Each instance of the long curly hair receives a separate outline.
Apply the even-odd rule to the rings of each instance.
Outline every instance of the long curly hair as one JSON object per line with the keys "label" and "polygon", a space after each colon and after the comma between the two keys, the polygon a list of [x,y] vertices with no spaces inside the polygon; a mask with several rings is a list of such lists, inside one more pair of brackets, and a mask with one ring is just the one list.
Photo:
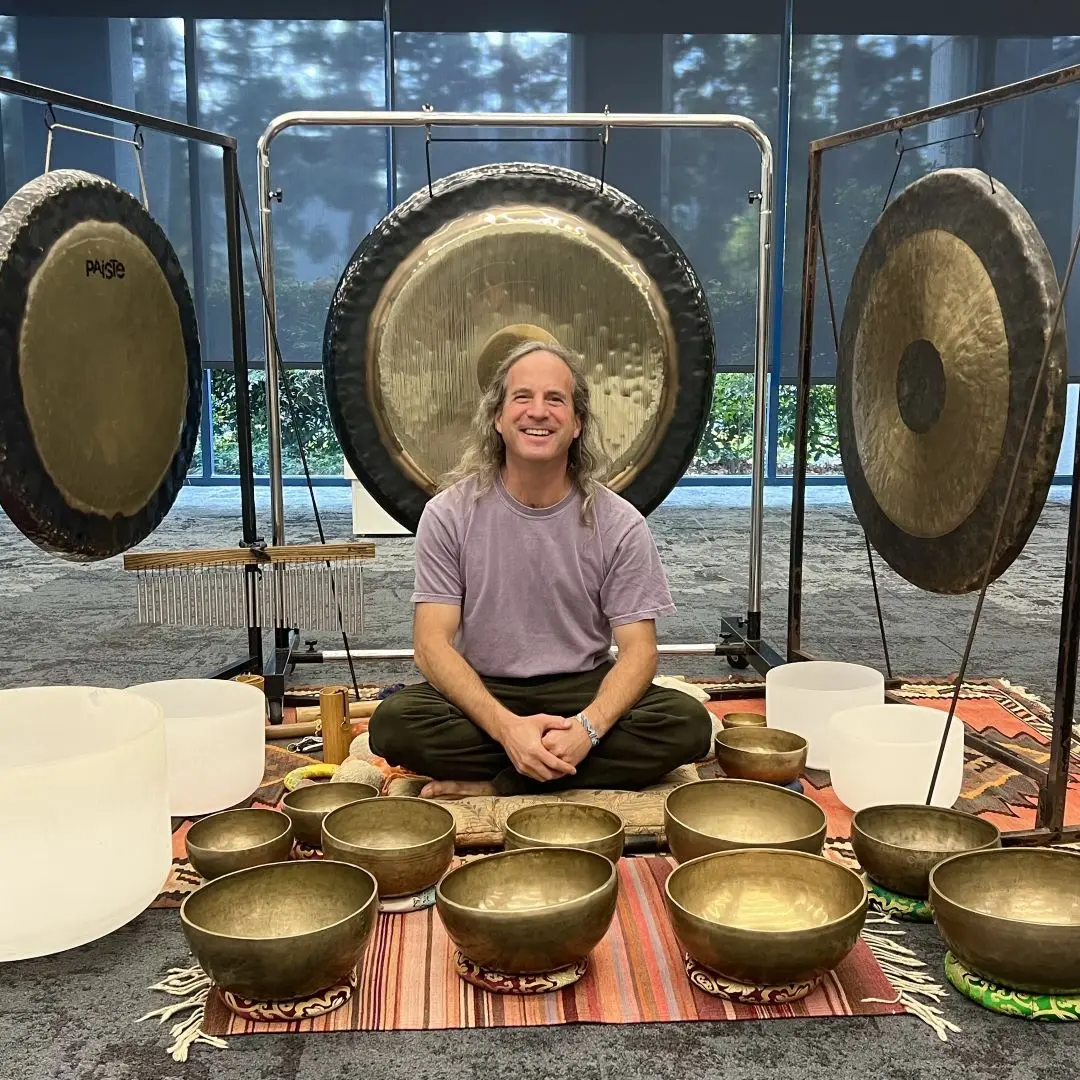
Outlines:
{"label": "long curly hair", "polygon": [[516,362],[534,352],[544,351],[559,357],[571,371],[573,381],[572,404],[575,415],[581,425],[580,433],[569,446],[568,471],[572,482],[582,495],[582,520],[590,520],[604,459],[599,443],[596,418],[592,410],[589,388],[581,358],[572,351],[559,344],[539,341],[526,341],[513,348],[501,362],[482,397],[473,419],[459,464],[441,479],[440,490],[466,478],[477,477],[477,498],[491,489],[505,462],[505,443],[494,425],[505,401],[509,372]]}

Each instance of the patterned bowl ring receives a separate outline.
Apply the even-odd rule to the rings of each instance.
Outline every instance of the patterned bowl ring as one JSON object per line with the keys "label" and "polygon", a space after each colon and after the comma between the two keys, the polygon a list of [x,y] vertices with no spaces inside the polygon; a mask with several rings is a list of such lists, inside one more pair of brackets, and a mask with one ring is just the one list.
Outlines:
{"label": "patterned bowl ring", "polygon": [[1030,1020],[1055,1021],[1080,1021],[1080,995],[1042,995],[1017,990],[993,983],[971,971],[948,950],[944,960],[945,973],[950,983],[960,992],[989,1011]]}
{"label": "patterned bowl ring", "polygon": [[754,1005],[779,1005],[798,1001],[812,993],[823,980],[824,976],[811,980],[776,986],[755,986],[736,982],[702,965],[687,954],[685,958],[686,973],[693,986],[707,993],[733,1002]]}
{"label": "patterned bowl ring", "polygon": [[560,990],[573,985],[585,975],[588,967],[588,957],[565,967],[547,973],[522,975],[498,972],[482,967],[465,957],[460,950],[455,950],[455,970],[463,980],[481,989],[494,993],[524,995],[542,994]]}
{"label": "patterned bowl ring", "polygon": [[869,901],[874,908],[899,920],[924,923],[933,923],[933,916],[931,906],[927,900],[896,893],[869,879],[863,874],[864,879],[868,885]]}
{"label": "patterned bowl ring", "polygon": [[313,995],[304,998],[276,1001],[256,1001],[228,991],[221,991],[224,1003],[232,1012],[245,1019],[258,1022],[294,1021],[314,1018],[332,1012],[346,1004],[352,996],[357,986],[357,974],[355,968],[344,980]]}

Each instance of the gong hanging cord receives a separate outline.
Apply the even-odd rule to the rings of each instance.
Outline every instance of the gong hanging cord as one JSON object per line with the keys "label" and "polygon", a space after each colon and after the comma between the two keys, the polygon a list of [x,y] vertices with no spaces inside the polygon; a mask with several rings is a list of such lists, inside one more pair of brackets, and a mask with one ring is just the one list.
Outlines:
{"label": "gong hanging cord", "polygon": [[[870,541],[865,529],[862,529],[865,542],[881,640],[882,644],[887,675],[890,680],[893,678],[882,607]],[[833,338],[838,364],[840,352],[839,338],[832,287],[830,278],[822,223],[819,215],[817,223],[818,236]]]}
{"label": "gong hanging cord", "polygon": [[1008,486],[1002,504],[997,526],[990,547],[982,582],[942,735],[925,805],[930,805],[945,751],[953,719],[964,680],[986,594],[989,586],[996,553],[1019,472],[1034,416],[1036,402],[1043,382],[1049,358],[1063,310],[1080,246],[1080,228],[1078,228],[1072,244],[1064,280],[1058,297],[1049,331],[1046,336],[1043,354],[1032,392],[1015,456]]}
{"label": "gong hanging cord", "polygon": [[[942,145],[957,141],[968,139],[980,139],[985,129],[985,122],[981,106],[977,112],[975,123],[972,131],[908,146],[904,145],[904,128],[898,129],[895,145],[897,160],[888,190],[883,205],[883,209],[887,207],[901,166],[904,154],[908,152]],[[991,193],[994,193],[993,177],[987,172]]]}
{"label": "gong hanging cord", "polygon": [[[252,255],[259,281],[267,323],[270,329],[272,346],[277,359],[289,414],[289,422],[296,440],[321,544],[327,544],[308,463],[306,449],[299,421],[298,411],[280,349],[275,319],[271,310],[268,292],[260,263],[258,250],[242,185],[238,174],[236,180],[238,193]],[[328,559],[326,563],[340,631],[349,668],[356,699],[360,700],[359,686],[346,628],[335,575],[332,565]]]}

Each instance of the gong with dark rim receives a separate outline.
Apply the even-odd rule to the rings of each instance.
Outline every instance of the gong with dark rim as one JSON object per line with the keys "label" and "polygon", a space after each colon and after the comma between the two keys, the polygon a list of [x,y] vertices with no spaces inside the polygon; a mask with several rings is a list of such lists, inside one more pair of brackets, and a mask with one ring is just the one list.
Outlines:
{"label": "gong with dark rim", "polygon": [[425,505],[445,473],[455,466],[481,396],[497,364],[517,342],[533,339],[559,342],[584,358],[607,467],[600,479],[647,515],[664,500],[693,459],[710,413],[714,380],[714,338],[706,296],[685,255],[660,223],[626,195],[590,176],[561,167],[516,163],[479,167],[456,173],[418,191],[383,219],[359,245],[336,287],[325,326],[323,361],[329,412],[346,460],[375,500],[403,526],[414,532]]}
{"label": "gong with dark rim", "polygon": [[43,549],[80,562],[107,558],[136,546],[158,526],[173,504],[189,470],[199,430],[201,407],[201,356],[195,312],[180,263],[163,230],[136,199],[106,179],[77,170],[55,170],[26,183],[0,209],[0,504],[19,530]]}
{"label": "gong with dark rim", "polygon": [[[876,551],[904,579],[930,592],[957,594],[979,589],[990,559],[992,581],[1002,574],[1023,549],[1044,505],[1055,469],[1065,424],[1067,360],[1063,320],[1050,337],[1060,289],[1050,252],[1025,208],[1000,182],[975,169],[938,170],[912,183],[881,213],[860,256],[844,311],[837,375],[837,409],[840,452],[854,510]],[[991,551],[1018,451],[1022,458],[997,548]],[[1027,441],[1021,449],[1021,435],[1034,394],[1034,407]],[[1048,341],[1051,345],[1042,382],[1036,385]]]}

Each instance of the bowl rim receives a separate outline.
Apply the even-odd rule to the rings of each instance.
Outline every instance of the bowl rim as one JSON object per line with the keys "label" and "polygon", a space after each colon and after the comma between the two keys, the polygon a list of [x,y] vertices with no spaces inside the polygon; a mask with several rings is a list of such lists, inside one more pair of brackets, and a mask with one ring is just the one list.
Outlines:
{"label": "bowl rim", "polygon": [[544,911],[557,911],[568,904],[576,904],[598,897],[610,888],[617,879],[618,871],[615,863],[600,853],[586,849],[567,846],[531,846],[487,854],[450,868],[440,878],[435,887],[437,903],[461,913],[475,914],[483,910],[472,906],[459,903],[447,896],[443,890],[444,883],[452,876],[486,861],[520,857],[528,853],[543,853],[545,857],[554,852],[571,852],[576,856],[602,860],[608,865],[608,873],[603,882],[594,889],[561,904],[553,905],[541,905],[525,908],[516,908],[511,911],[484,911],[485,914],[514,916]]}
{"label": "bowl rim", "polygon": [[[932,906],[935,893],[948,904],[1003,926],[1031,928],[1035,926],[1049,930],[1073,930],[1080,935],[1080,922],[1045,922],[1033,923],[1018,919],[977,911],[951,898],[936,887],[935,876],[941,868],[956,861],[972,858],[1029,858],[1034,852],[1036,858],[1048,857],[1055,859],[1065,857],[1080,861],[1080,852],[1059,848],[1018,846],[974,850],[958,853],[936,864],[929,874],[929,895]],[[937,917],[935,908],[935,922]]]}
{"label": "bowl rim", "polygon": [[[314,788],[328,788],[332,786],[339,788],[350,787],[362,787],[370,789],[374,794],[370,796],[361,796],[351,801],[363,801],[367,798],[380,797],[378,789],[374,785],[359,781],[342,781],[335,784],[329,782],[296,788],[287,792],[282,796],[281,805],[291,810],[303,813],[317,814],[321,813],[325,815],[342,807],[336,806],[325,811],[303,806],[296,806],[289,802],[291,797]],[[344,803],[340,805],[349,805],[349,803]]]}
{"label": "bowl rim", "polygon": [[[723,745],[726,750],[748,753],[792,754],[801,754],[808,751],[809,743],[807,739],[797,733],[780,728],[770,727],[763,725],[737,725],[730,728],[726,728],[714,734],[714,749],[719,745]],[[766,748],[760,751],[749,750],[744,747],[733,745],[725,740],[729,735],[738,738],[749,737],[739,734],[748,730],[757,734],[762,730],[787,736],[801,745],[786,750]]]}
{"label": "bowl rim", "polygon": [[[665,798],[664,805],[665,816],[668,816],[682,828],[699,836],[723,840],[726,837],[715,837],[710,833],[705,833],[686,822],[670,809],[670,801],[680,790],[693,786],[721,784],[726,785],[754,785],[755,787],[768,789],[772,792],[780,792],[785,796],[804,801],[814,808],[822,816],[822,823],[810,832],[790,838],[792,843],[812,838],[828,829],[828,818],[823,808],[806,795],[786,787],[762,781],[728,777],[720,777],[687,782],[671,790]],[[777,848],[759,848],[755,846],[752,850],[785,850]],[[736,850],[747,850],[745,847]]]}
{"label": "bowl rim", "polygon": [[930,848],[913,848],[896,844],[883,839],[861,827],[858,816],[878,811],[886,811],[899,809],[925,812],[929,815],[950,817],[960,819],[975,821],[994,830],[995,836],[975,848],[971,848],[951,854],[964,854],[970,851],[988,850],[1001,840],[1001,830],[992,822],[977,815],[950,807],[942,807],[917,803],[891,803],[864,807],[853,814],[851,823],[852,839],[857,834],[882,847],[899,852],[935,852],[942,849]]}
{"label": "bowl rim", "polygon": [[564,843],[556,845],[541,842],[538,838],[518,831],[511,823],[514,818],[521,814],[534,811],[540,808],[567,807],[583,808],[590,811],[598,811],[603,815],[618,822],[617,827],[608,833],[581,841],[583,843],[600,843],[617,839],[620,835],[625,836],[625,822],[617,812],[595,803],[584,803],[557,801],[552,803],[534,803],[516,808],[506,818],[503,827],[504,834],[509,832],[517,839],[527,841],[531,840],[539,842],[527,846],[548,847],[573,847],[577,845]]}
{"label": "bowl rim", "polygon": [[729,857],[747,858],[762,852],[767,852],[785,857],[796,857],[824,863],[852,877],[862,889],[862,898],[854,907],[829,922],[800,930],[782,930],[756,929],[745,932],[772,936],[789,935],[793,933],[818,932],[838,926],[867,908],[869,897],[869,890],[861,875],[838,861],[827,856],[789,849],[761,847],[736,849],[707,853],[684,862],[675,867],[665,880],[664,889],[666,900],[682,914],[709,925],[730,927],[731,924],[708,920],[687,908],[672,896],[670,886],[673,879],[686,868],[711,860]]}
{"label": "bowl rim", "polygon": [[[206,882],[187,896],[181,904],[179,913],[182,925],[191,928],[202,936],[223,940],[241,940],[247,942],[267,942],[304,939],[341,926],[379,902],[378,883],[373,874],[361,867],[340,860],[324,859],[309,860],[285,860],[281,862],[262,864],[233,871]],[[364,903],[349,914],[334,922],[298,934],[265,936],[259,937],[228,934],[206,928],[188,917],[187,906],[194,898],[205,890],[216,886],[220,883],[243,875],[266,871],[272,867],[305,867],[326,865],[347,868],[349,873],[359,871],[370,880],[372,893]],[[288,869],[287,873],[312,872],[293,869]]]}
{"label": "bowl rim", "polygon": [[333,841],[345,847],[367,850],[376,850],[382,853],[398,854],[408,852],[412,852],[433,844],[443,843],[447,838],[456,836],[456,820],[450,810],[437,801],[411,796],[379,796],[377,800],[380,804],[408,802],[419,803],[436,808],[447,815],[449,822],[447,829],[438,835],[413,844],[402,845],[391,849],[371,849],[364,845],[341,839],[327,828],[327,823],[333,816],[362,802],[373,801],[364,799],[344,804],[326,813],[322,820],[321,828],[324,835],[329,835]]}
{"label": "bowl rim", "polygon": [[[842,724],[844,715],[872,708],[898,708],[908,710],[916,710],[925,715],[931,713],[937,714],[943,721],[949,715],[946,711],[927,706],[917,705],[912,702],[887,702],[880,704],[855,706],[849,709],[839,710],[828,718],[828,729],[831,736],[838,727],[837,720]],[[843,731],[844,738],[862,745],[871,744],[881,747],[936,747],[940,745],[941,739],[939,734],[922,740],[894,740],[863,737],[857,726]],[[963,721],[955,713],[949,721],[950,737],[955,739],[955,732],[963,729]]]}
{"label": "bowl rim", "polygon": [[721,724],[731,716],[751,716],[757,718],[754,722],[747,724],[735,724],[732,726],[768,726],[767,721],[767,714],[763,713],[757,713],[747,710],[733,710],[720,716]]}
{"label": "bowl rim", "polygon": [[[252,806],[229,808],[201,818],[190,826],[185,836],[185,847],[192,848],[200,852],[219,854],[230,854],[239,850],[248,851],[257,851],[281,841],[286,834],[293,832],[294,826],[291,818],[283,811],[270,807],[257,807]],[[262,816],[273,815],[283,818],[285,822],[281,830],[269,839],[242,849],[210,847],[190,839],[191,834],[198,826],[226,815],[249,814],[253,812]]]}

